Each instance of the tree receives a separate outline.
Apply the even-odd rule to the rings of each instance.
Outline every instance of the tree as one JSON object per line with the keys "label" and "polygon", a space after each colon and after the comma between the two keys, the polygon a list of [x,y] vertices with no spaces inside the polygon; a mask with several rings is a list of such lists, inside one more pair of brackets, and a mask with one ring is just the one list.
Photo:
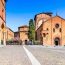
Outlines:
{"label": "tree", "polygon": [[30,40],[34,41],[35,39],[35,27],[33,19],[30,19],[29,24],[29,40]]}

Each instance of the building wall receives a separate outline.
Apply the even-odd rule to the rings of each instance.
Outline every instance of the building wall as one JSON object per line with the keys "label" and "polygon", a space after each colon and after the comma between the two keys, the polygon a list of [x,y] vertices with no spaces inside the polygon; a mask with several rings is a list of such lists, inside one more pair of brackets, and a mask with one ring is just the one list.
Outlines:
{"label": "building wall", "polygon": [[[37,36],[36,34],[37,38],[37,40],[40,40],[41,42],[41,39],[43,44],[43,45],[50,46],[55,46],[57,41],[57,38],[59,38],[60,42],[59,40],[59,45],[65,45],[65,20],[59,16],[54,16],[56,17],[50,17],[47,21],[43,22],[40,26],[36,31]],[[57,29],[57,25],[55,24],[59,24],[59,27]],[[40,22],[36,20],[35,24],[36,22]],[[40,19],[41,19],[41,18],[40,17]],[[42,35],[41,36],[41,34],[42,34]],[[42,40],[42,39],[43,39],[44,40]]]}
{"label": "building wall", "polygon": [[42,24],[36,31],[35,36],[36,34],[36,40],[40,41],[40,44],[44,43],[42,42],[43,40],[42,33],[42,28],[43,30]]}
{"label": "building wall", "polygon": [[[61,21],[62,19],[57,16],[53,18],[52,19],[52,46],[54,44],[54,40],[57,36],[58,37],[60,38],[60,42],[62,45],[61,40],[62,42],[61,38],[62,40],[62,35],[60,35],[64,33],[60,32],[60,28],[63,28],[61,26],[63,25],[61,23],[63,22]],[[57,28],[54,26],[58,23],[59,24],[59,28]],[[55,30],[55,32],[53,32],[53,27]]]}
{"label": "building wall", "polygon": [[[47,21],[49,18],[51,18],[49,15],[46,14],[39,14],[39,15],[38,14],[35,21],[35,26],[36,26],[36,36],[38,41],[39,40],[41,42],[41,45],[43,43],[43,40],[44,40],[44,45],[47,45],[45,43],[47,43],[48,40],[48,34],[46,38],[45,37],[43,37],[43,35],[45,33],[47,34],[49,32],[46,30],[47,26],[49,26],[47,22],[44,22]],[[42,21],[42,23],[40,23]],[[46,23],[46,24],[45,23]],[[50,23],[49,23],[50,24]],[[44,26],[45,25],[45,26]],[[50,38],[50,37],[49,38]]]}
{"label": "building wall", "polygon": [[[61,39],[61,34],[60,30],[61,26],[61,18],[57,17],[52,17],[52,18],[45,22],[43,26],[43,33],[47,34],[45,35],[47,36],[43,37],[43,44],[46,45],[56,45],[54,44],[54,40],[57,36],[58,37]],[[57,28],[54,26],[58,23],[59,24],[59,28]],[[53,29],[55,29],[55,32],[53,32]],[[47,29],[48,29],[48,30],[47,31]],[[60,40],[60,42],[61,42],[61,41]]]}
{"label": "building wall", "polygon": [[20,40],[19,36],[19,32],[14,32],[14,40]]}
{"label": "building wall", "polygon": [[28,26],[22,26],[18,28],[20,40],[24,43],[22,44],[25,44],[25,40],[29,41],[27,40],[29,40],[28,37],[28,30],[29,30]]}
{"label": "building wall", "polygon": [[14,32],[9,28],[7,28],[6,33],[6,39],[7,41],[15,39],[14,38]]}
{"label": "building wall", "polygon": [[5,1],[4,0],[0,0],[0,15],[5,22]]}
{"label": "building wall", "polygon": [[61,20],[62,22],[62,33],[64,33],[60,35],[62,35],[62,40],[61,38],[62,42],[62,45],[65,45],[65,20]]}
{"label": "building wall", "polygon": [[21,27],[20,26],[19,31],[28,31],[28,27]]}
{"label": "building wall", "polygon": [[[48,21],[43,24],[43,30],[42,28],[43,32],[42,30],[43,41],[43,45],[50,45],[51,43],[51,20]],[[45,37],[44,35],[45,33]],[[48,29],[48,30],[47,31],[47,29]]]}
{"label": "building wall", "polygon": [[[2,39],[4,45],[6,42],[5,43],[6,39],[5,40],[6,32],[6,28],[5,15],[5,1],[4,0],[0,0],[0,43],[1,45],[1,41]],[[2,29],[2,27],[3,27],[3,28]]]}
{"label": "building wall", "polygon": [[[38,14],[36,17],[35,26],[36,30],[40,27],[42,23],[50,18],[50,16],[46,14]],[[41,22],[41,23],[40,24],[40,22]]]}
{"label": "building wall", "polygon": [[25,42],[25,40],[28,40],[28,32],[20,32],[20,40],[22,40],[22,42]]}

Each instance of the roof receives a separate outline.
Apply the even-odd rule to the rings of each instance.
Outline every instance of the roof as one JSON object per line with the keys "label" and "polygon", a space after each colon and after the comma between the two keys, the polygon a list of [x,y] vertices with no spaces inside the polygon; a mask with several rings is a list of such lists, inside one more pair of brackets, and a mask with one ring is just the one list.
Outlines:
{"label": "roof", "polygon": [[14,33],[15,32],[8,27],[5,27],[8,29]]}
{"label": "roof", "polygon": [[64,20],[65,20],[65,19],[58,15],[57,15],[52,18],[57,17],[58,17]]}
{"label": "roof", "polygon": [[[45,21],[46,22],[52,18],[58,17],[62,19],[63,20],[65,20],[65,19],[57,15],[53,17],[52,17]],[[37,30],[41,27],[43,27],[41,26],[45,23],[42,23],[41,25]]]}
{"label": "roof", "polygon": [[51,16],[52,16],[53,13],[51,12],[41,12],[43,13],[36,14],[34,18],[34,20],[36,20],[36,16],[41,14],[45,14]]}
{"label": "roof", "polygon": [[[65,19],[60,16],[57,15],[51,18],[53,18],[58,17],[64,20],[65,20]],[[50,17],[48,20],[45,21],[47,21],[51,19]]]}
{"label": "roof", "polygon": [[26,25],[18,27],[19,28],[30,28]]}
{"label": "roof", "polygon": [[17,31],[15,32],[14,33],[25,32],[29,32],[27,31]]}
{"label": "roof", "polygon": [[17,32],[13,32],[15,33],[19,33],[19,31],[15,31]]}

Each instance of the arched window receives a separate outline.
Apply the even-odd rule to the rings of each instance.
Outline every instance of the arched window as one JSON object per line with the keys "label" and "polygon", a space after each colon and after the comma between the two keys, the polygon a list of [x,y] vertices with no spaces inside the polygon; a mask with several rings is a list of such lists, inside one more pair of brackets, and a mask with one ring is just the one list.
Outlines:
{"label": "arched window", "polygon": [[46,35],[47,34],[43,33],[43,37],[46,37]]}

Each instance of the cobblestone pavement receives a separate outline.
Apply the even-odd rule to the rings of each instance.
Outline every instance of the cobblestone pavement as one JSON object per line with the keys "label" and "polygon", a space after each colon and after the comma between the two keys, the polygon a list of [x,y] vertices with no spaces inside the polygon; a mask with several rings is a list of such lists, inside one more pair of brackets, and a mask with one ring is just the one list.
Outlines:
{"label": "cobblestone pavement", "polygon": [[31,65],[31,63],[28,57],[27,56],[27,55],[24,50],[23,47],[18,45],[19,46],[15,45],[14,46],[10,45],[12,46],[1,47],[0,50],[0,65]]}
{"label": "cobblestone pavement", "polygon": [[37,46],[26,46],[26,47],[37,59],[41,64],[42,65],[65,65],[65,47],[51,47]]}

